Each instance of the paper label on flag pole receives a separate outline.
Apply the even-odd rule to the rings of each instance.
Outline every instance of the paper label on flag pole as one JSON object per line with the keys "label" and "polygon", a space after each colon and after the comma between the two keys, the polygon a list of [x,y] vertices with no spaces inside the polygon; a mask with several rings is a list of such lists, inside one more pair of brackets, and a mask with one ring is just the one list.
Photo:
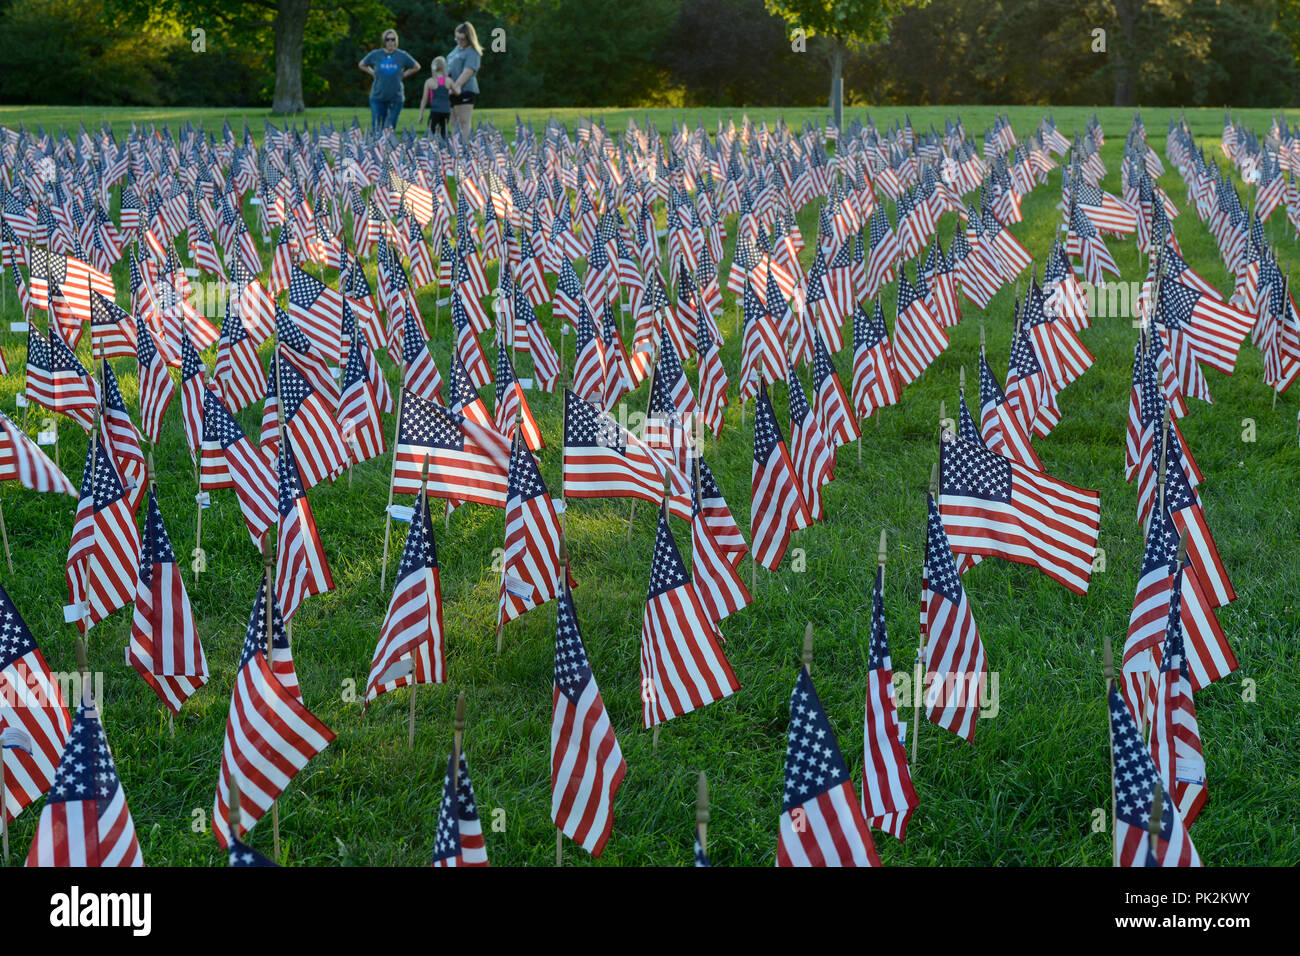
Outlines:
{"label": "paper label on flag pole", "polygon": [[532,378],[521,378],[523,377],[517,379],[520,387],[526,390],[532,390],[534,387],[534,382]]}
{"label": "paper label on flag pole", "polygon": [[89,613],[88,601],[83,601],[74,604],[64,605],[63,608],[65,623],[75,623],[87,617]]}
{"label": "paper label on flag pole", "polygon": [[187,276],[191,278],[197,278],[200,274],[198,268],[189,267],[185,267],[184,271]]}
{"label": "paper label on flag pole", "polygon": [[254,196],[249,199],[250,204],[255,205],[261,205],[260,197]]}
{"label": "paper label on flag pole", "polygon": [[201,508],[207,508],[211,507],[210,493],[206,491],[197,493],[195,497],[197,505]]}
{"label": "paper label on flag pole", "polygon": [[16,406],[20,408],[28,407],[28,400],[24,392],[19,391],[15,397]]}
{"label": "paper label on flag pole", "polygon": [[631,304],[625,301],[620,303],[620,308],[622,312],[631,312],[632,310]]}
{"label": "paper label on flag pole", "polygon": [[562,514],[566,511],[565,498],[552,498],[553,509],[557,515]]}
{"label": "paper label on flag pole", "polygon": [[642,341],[636,345],[634,352],[653,354],[654,352],[654,348],[653,344],[647,341]]}
{"label": "paper label on flag pole", "polygon": [[562,336],[566,336],[570,334],[570,329],[568,325],[561,325],[560,329],[560,333]]}
{"label": "paper label on flag pole", "polygon": [[899,721],[899,743],[906,749],[908,723],[905,721]]}
{"label": "paper label on flag pole", "polygon": [[408,523],[412,521],[414,514],[414,509],[412,506],[393,504],[388,507],[388,513],[393,520]]}
{"label": "paper label on flag pole", "polygon": [[37,444],[43,446],[48,446],[56,444],[57,440],[57,433],[54,431],[40,431],[37,436]]}
{"label": "paper label on flag pole", "polygon": [[32,741],[30,735],[16,727],[9,727],[0,732],[0,747],[7,749],[21,749],[30,755],[32,751]]}
{"label": "paper label on flag pole", "polygon": [[29,324],[25,321],[11,321],[10,326],[11,332],[20,333],[24,333],[29,331]]}
{"label": "paper label on flag pole", "polygon": [[503,575],[503,584],[507,592],[514,596],[524,599],[530,598],[534,592],[534,587],[511,573],[505,572]]}
{"label": "paper label on flag pole", "polygon": [[437,306],[442,307],[448,305],[450,302],[450,298],[449,297],[445,298],[441,298],[437,300]]}

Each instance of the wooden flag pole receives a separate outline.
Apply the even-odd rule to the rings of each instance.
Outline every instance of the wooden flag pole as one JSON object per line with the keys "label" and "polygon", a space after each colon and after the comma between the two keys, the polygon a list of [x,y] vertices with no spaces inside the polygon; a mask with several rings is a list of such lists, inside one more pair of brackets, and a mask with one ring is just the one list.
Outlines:
{"label": "wooden flag pole", "polygon": [[[416,692],[418,685],[414,680],[414,663],[413,661],[412,676],[409,695],[409,712],[408,747],[413,749],[415,740],[415,712]],[[428,462],[427,456],[422,465],[422,474],[420,492],[417,502],[416,513],[412,517],[412,523],[416,520],[417,515],[422,522],[424,507],[426,503]]]}
{"label": "wooden flag pole", "polygon": [[[924,666],[927,635],[923,628],[919,638],[914,671],[914,679],[912,692],[913,704],[913,730],[911,760],[911,765],[915,767],[918,756],[918,749],[921,703],[924,690]],[[939,486],[939,466],[936,462],[932,466],[930,481],[930,493],[937,501]],[[883,531],[880,556],[883,564],[884,548]],[[923,606],[921,610],[923,618],[927,609]]]}
{"label": "wooden flag pole", "polygon": [[7,823],[7,795],[5,774],[3,741],[0,741],[0,846],[3,856],[3,865],[8,866],[10,857],[9,850],[9,829]]}
{"label": "wooden flag pole", "polygon": [[[567,586],[569,567],[569,557],[565,529],[565,514],[562,510],[560,517],[561,524],[559,542],[559,557],[560,575],[559,588],[562,589]],[[564,833],[557,822],[556,827],[556,867],[563,867]]]}
{"label": "wooden flag pole", "polygon": [[1163,789],[1161,780],[1157,779],[1152,783],[1151,794],[1151,805],[1148,824],[1149,846],[1149,851],[1152,857],[1157,857],[1159,835],[1162,828],[1163,806]]}
{"label": "wooden flag pole", "polygon": [[[652,364],[649,389],[647,398],[646,417],[648,421],[653,399],[658,370],[657,362],[660,338],[656,337],[652,351]],[[630,507],[627,539],[630,544],[632,538],[637,498],[633,498]],[[668,476],[664,475],[666,480]]]}
{"label": "wooden flag pole", "polygon": [[393,502],[393,489],[397,449],[397,441],[400,434],[400,424],[405,391],[405,368],[403,368],[399,383],[399,400],[397,408],[397,418],[394,428],[394,434],[388,494],[388,502],[385,510],[386,514],[381,579],[381,593],[386,587],[386,575],[391,529],[391,510]]}
{"label": "wooden flag pole", "polygon": [[[496,652],[499,657],[503,649],[503,636],[505,620],[504,613],[504,603],[500,602],[496,632]],[[524,440],[522,430],[522,409],[517,406],[515,420],[515,440],[523,444]],[[506,572],[503,567],[502,588],[504,593],[504,576]]]}
{"label": "wooden flag pole", "polygon": [[[275,561],[271,548],[271,537],[268,530],[263,539],[262,550],[266,596],[266,640],[265,655],[268,666],[271,666],[273,642],[273,610],[275,598]],[[280,857],[280,837],[278,813],[278,800],[273,800],[271,807],[273,835],[273,856],[278,862]]]}
{"label": "wooden flag pole", "polygon": [[[7,529],[4,516],[2,500],[0,502],[0,539],[2,539],[6,558],[10,574],[14,574],[14,569],[10,547],[7,534]],[[3,786],[0,782],[0,793],[3,793]]]}
{"label": "wooden flag pole", "polygon": [[1110,636],[1106,634],[1103,651],[1103,675],[1105,680],[1107,723],[1110,746],[1109,760],[1111,769],[1111,786],[1112,808],[1111,822],[1112,860],[1114,866],[1119,866],[1118,846],[1116,838],[1117,816],[1116,789],[1114,761],[1114,731],[1109,711],[1110,707],[1110,696],[1115,676],[1113,651]]}
{"label": "wooden flag pole", "polygon": [[803,642],[801,656],[802,668],[810,674],[813,657],[813,626],[810,620],[806,625]]}
{"label": "wooden flag pole", "polygon": [[697,781],[696,832],[701,851],[707,858],[707,830],[710,819],[710,807],[708,783],[705,772],[700,770]]}
{"label": "wooden flag pole", "polygon": [[[453,738],[452,785],[454,794],[458,786],[459,766],[462,751],[464,731],[466,726],[466,718],[467,700],[465,691],[461,691],[457,699],[453,724],[454,733]],[[455,799],[458,805],[458,794]]]}
{"label": "wooden flag pole", "polygon": [[240,826],[241,822],[240,803],[240,793],[237,774],[232,771],[229,782],[228,813],[228,828],[231,836],[231,840],[240,839]]}

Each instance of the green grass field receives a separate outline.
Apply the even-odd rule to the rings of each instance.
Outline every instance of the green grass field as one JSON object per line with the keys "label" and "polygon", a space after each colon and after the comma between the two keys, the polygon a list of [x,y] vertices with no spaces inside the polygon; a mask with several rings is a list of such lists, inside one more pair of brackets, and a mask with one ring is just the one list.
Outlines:
{"label": "green grass field", "polygon": [[[915,652],[925,505],[941,400],[955,415],[959,369],[974,377],[982,321],[995,373],[1005,376],[1013,292],[1005,288],[984,315],[966,300],[949,350],[863,433],[862,450],[842,448],[823,523],[794,535],[807,567],[759,573],[755,604],[724,622],[727,654],[744,689],[729,699],[664,725],[657,752],[640,726],[639,637],[654,529],[653,509],[640,506],[629,546],[626,502],[572,502],[567,523],[576,605],[594,670],[629,767],[601,865],[689,865],[696,773],[707,770],[712,790],[711,854],[716,865],[772,865],[775,852],[790,697],[806,622],[816,633],[813,676],[859,789],[871,582],[880,528],[889,531],[886,608],[895,667],[906,671]],[[294,622],[295,657],[306,703],[339,737],[296,779],[279,803],[284,860],[295,865],[423,865],[430,857],[457,692],[468,693],[467,752],[492,864],[552,865],[549,758],[554,607],[541,608],[506,627],[504,655],[495,655],[496,575],[492,549],[503,547],[503,512],[473,505],[436,524],[450,682],[418,692],[415,750],[407,748],[407,691],[382,696],[367,712],[342,698],[348,681],[361,691],[390,595],[379,588],[388,460],[381,457],[309,495],[337,588],[305,603]],[[1109,865],[1111,842],[1091,825],[1109,817],[1109,765],[1101,649],[1107,636],[1121,649],[1144,548],[1134,489],[1123,478],[1124,441],[1134,330],[1128,317],[1099,318],[1082,334],[1096,365],[1060,396],[1064,421],[1036,446],[1048,471],[1067,482],[1101,491],[1104,567],[1081,598],[1029,567],[988,559],[966,575],[965,585],[999,689],[999,713],[981,720],[974,747],[924,721],[913,777],[920,800],[905,843],[875,835],[885,865]],[[1219,613],[1241,669],[1196,697],[1211,796],[1191,835],[1207,864],[1297,864],[1300,848],[1294,805],[1300,786],[1300,681],[1296,394],[1272,404],[1259,353],[1246,342],[1234,377],[1207,372],[1215,404],[1196,403],[1181,427],[1204,473],[1204,507],[1240,599]],[[130,610],[119,611],[90,633],[90,667],[105,674],[104,723],[148,865],[225,865],[212,835],[193,826],[211,813],[234,670],[261,568],[231,491],[221,491],[202,521],[209,570],[186,580],[211,669],[211,682],[189,701],[171,736],[162,706],[122,657],[130,632]],[[4,581],[56,671],[73,670],[75,629],[63,623],[64,567],[75,506],[71,498],[34,494],[10,481],[1,492],[16,571]],[[176,401],[156,456],[162,508],[177,554],[189,554],[195,540],[194,480]],[[738,521],[748,534],[753,412],[731,407],[719,447],[706,455]],[[223,112],[0,108],[0,124],[61,125],[199,120],[219,130]],[[1222,291],[1232,288],[1206,227],[1185,206],[1186,190],[1171,167],[1160,182],[1184,213],[1173,223],[1187,260]],[[1012,230],[1036,257],[1046,254],[1058,219],[1059,170],[1024,202],[1025,221]],[[544,435],[543,478],[559,494],[562,396],[528,393]],[[10,415],[23,380],[24,336],[6,330],[20,314],[9,293],[0,336],[11,373],[0,382],[0,406]],[[994,118],[994,108],[872,109],[877,125],[909,112],[918,131],[960,112],[973,134]],[[1104,109],[1106,187],[1117,193],[1129,110]],[[674,118],[713,129],[719,110],[605,112],[611,130],[648,115],[665,131]],[[60,427],[61,465],[77,481],[87,438],[65,420]],[[22,814],[12,828],[13,866],[21,863],[36,827],[39,805]],[[727,295],[725,361],[735,381],[741,345],[735,302]],[[1188,116],[1206,149],[1217,145],[1223,113],[1202,110]],[[1143,278],[1134,242],[1112,244],[1125,281]],[[1169,110],[1143,112],[1152,145],[1163,158]],[[430,343],[444,374],[453,341],[444,315]],[[825,110],[749,110],[755,120],[825,118]],[[116,369],[129,408],[137,408],[135,362],[121,361]],[[1287,260],[1295,247],[1280,213],[1267,229]],[[1007,109],[1022,139],[1046,108]],[[1093,110],[1056,109],[1057,124],[1068,136]],[[800,218],[810,262],[817,215],[810,205]],[[484,111],[478,116],[513,132],[514,111]],[[270,822],[263,820],[249,842],[270,853]],[[851,346],[835,358],[846,389],[851,379]],[[430,330],[436,310],[431,288],[418,297]],[[312,111],[307,120],[350,120],[351,111]],[[260,407],[238,416],[246,431],[256,433]],[[773,396],[788,436],[784,385]],[[565,861],[586,866],[587,854],[569,845]],[[1270,116],[1256,110],[1247,122],[1262,132]],[[1242,441],[1246,418],[1255,422],[1256,441]],[[642,411],[645,386],[624,400]],[[673,521],[680,545],[689,551],[686,527]],[[939,224],[946,248],[955,216]],[[262,115],[247,116],[259,139]],[[520,114],[542,124],[548,112]]]}

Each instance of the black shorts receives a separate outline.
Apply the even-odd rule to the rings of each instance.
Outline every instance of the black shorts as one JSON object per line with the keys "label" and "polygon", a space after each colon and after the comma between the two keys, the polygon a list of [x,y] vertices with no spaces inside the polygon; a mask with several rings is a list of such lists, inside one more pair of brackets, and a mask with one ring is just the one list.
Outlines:
{"label": "black shorts", "polygon": [[459,94],[449,94],[450,103],[452,107],[460,105],[473,105],[478,93],[469,91],[463,91]]}

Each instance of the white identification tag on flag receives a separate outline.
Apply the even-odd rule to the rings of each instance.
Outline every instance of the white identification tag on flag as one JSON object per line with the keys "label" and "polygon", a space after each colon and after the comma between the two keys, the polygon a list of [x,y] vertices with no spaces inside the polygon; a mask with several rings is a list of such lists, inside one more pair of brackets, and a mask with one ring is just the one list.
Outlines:
{"label": "white identification tag on flag", "polygon": [[200,274],[197,268],[190,267],[186,267],[184,271],[187,276],[191,278],[197,278]]}
{"label": "white identification tag on flag", "polygon": [[664,238],[667,234],[667,229],[657,229],[655,234],[657,238]]}
{"label": "white identification tag on flag", "polygon": [[133,663],[131,659],[131,649],[129,645],[124,649],[125,662],[127,666],[133,666]]}
{"label": "white identification tag on flag", "polygon": [[570,329],[568,325],[561,325],[560,329],[560,333],[562,336],[566,336],[570,334]]}
{"label": "white identification tag on flag", "polygon": [[24,333],[29,331],[29,324],[25,321],[11,321],[11,332],[20,333]]}
{"label": "white identification tag on flag", "polygon": [[632,310],[631,304],[627,302],[620,302],[620,308],[622,312],[631,312]]}
{"label": "white identification tag on flag", "polygon": [[261,205],[260,197],[255,196],[250,198],[249,202],[253,205]]}
{"label": "white identification tag on flag", "polygon": [[16,727],[10,727],[0,732],[0,747],[8,749],[19,749],[32,754],[32,741],[30,735]]}
{"label": "white identification tag on flag", "polygon": [[48,446],[56,444],[58,434],[54,431],[43,431],[38,433],[37,438],[38,445],[44,446]]}
{"label": "white identification tag on flag", "polygon": [[652,343],[644,341],[637,344],[635,348],[635,352],[653,354],[654,352],[654,347]]}
{"label": "white identification tag on flag", "polygon": [[210,493],[205,491],[199,493],[195,495],[197,505],[201,508],[207,508],[211,507]]}
{"label": "white identification tag on flag", "polygon": [[521,598],[526,599],[532,596],[534,589],[532,585],[526,583],[516,576],[507,572],[503,574],[503,584],[507,592],[514,596]]}
{"label": "white identification tag on flag", "polygon": [[442,307],[448,305],[450,302],[450,298],[449,297],[445,298],[441,298],[437,300],[437,306]]}
{"label": "white identification tag on flag", "polygon": [[906,749],[908,723],[905,721],[899,721],[899,743]]}
{"label": "white identification tag on flag", "polygon": [[341,374],[341,369],[331,365],[330,370],[333,378],[338,379]]}
{"label": "white identification tag on flag", "polygon": [[534,387],[534,383],[532,378],[521,378],[517,379],[517,380],[521,388],[528,390],[532,390]]}
{"label": "white identification tag on flag", "polygon": [[24,408],[28,406],[28,400],[24,392],[21,391],[17,393],[15,398],[16,406],[20,408]]}
{"label": "white identification tag on flag", "polygon": [[392,519],[397,521],[409,523],[412,521],[414,514],[414,507],[410,506],[393,504],[389,506],[388,512]]}
{"label": "white identification tag on flag", "polygon": [[382,685],[410,675],[413,671],[414,663],[413,658],[407,657],[397,661],[383,672],[377,679],[377,683]]}
{"label": "white identification tag on flag", "polygon": [[554,511],[558,515],[565,513],[566,509],[565,499],[561,498],[551,498]]}
{"label": "white identification tag on flag", "polygon": [[83,601],[75,604],[64,605],[63,610],[65,623],[75,623],[87,617],[89,612],[88,606],[88,602]]}

